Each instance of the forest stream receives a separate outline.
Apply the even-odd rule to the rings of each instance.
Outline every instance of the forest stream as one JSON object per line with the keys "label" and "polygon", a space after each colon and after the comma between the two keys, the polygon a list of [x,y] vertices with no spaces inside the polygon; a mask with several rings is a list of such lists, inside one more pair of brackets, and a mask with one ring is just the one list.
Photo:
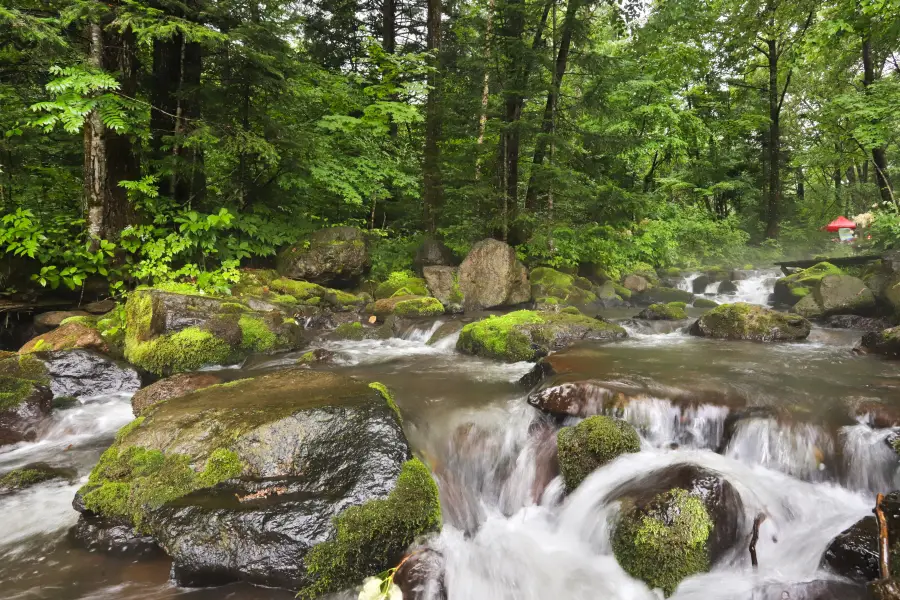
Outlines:
{"label": "forest stream", "polygon": [[[565,496],[560,476],[548,476],[556,439],[542,433],[540,412],[528,403],[529,390],[518,381],[533,368],[532,362],[507,364],[457,353],[454,334],[431,346],[425,343],[446,317],[411,327],[400,338],[327,342],[325,347],[338,353],[334,364],[318,367],[388,385],[399,407],[413,452],[429,464],[440,488],[444,525],[427,547],[443,559],[442,585],[453,600],[607,599],[640,600],[658,598],[646,584],[627,575],[613,556],[610,523],[620,508],[616,490],[673,465],[694,465],[721,475],[739,495],[737,541],[723,553],[708,572],[686,578],[671,597],[678,600],[815,598],[810,590],[830,589],[837,599],[865,598],[865,589],[819,568],[823,552],[834,537],[873,510],[875,493],[898,489],[897,457],[886,440],[895,430],[873,428],[873,416],[855,408],[869,402],[898,403],[900,379],[895,363],[851,352],[861,332],[815,327],[807,341],[781,344],[734,342],[688,336],[681,324],[658,322],[652,326],[631,321],[635,310],[615,309],[601,314],[626,326],[629,338],[611,343],[585,342],[566,350],[581,378],[641,388],[644,395],[620,408],[618,414],[639,431],[641,452],[624,455],[589,476],[575,491]],[[169,581],[170,561],[164,557],[122,558],[85,550],[72,542],[68,533],[79,517],[72,507],[73,496],[117,431],[133,418],[128,394],[97,394],[47,418],[37,439],[0,449],[0,472],[39,461],[78,472],[72,483],[48,482],[0,499],[0,596],[7,599],[292,598],[291,592],[237,584],[216,588],[182,588]],[[727,300],[764,304],[778,274],[763,270],[738,283],[738,292]],[[765,513],[758,544],[759,569],[752,570],[746,544],[755,515]],[[254,370],[278,369],[293,355],[277,355],[254,364]],[[694,275],[686,275],[681,286],[688,290]],[[714,284],[706,295],[717,299]]]}

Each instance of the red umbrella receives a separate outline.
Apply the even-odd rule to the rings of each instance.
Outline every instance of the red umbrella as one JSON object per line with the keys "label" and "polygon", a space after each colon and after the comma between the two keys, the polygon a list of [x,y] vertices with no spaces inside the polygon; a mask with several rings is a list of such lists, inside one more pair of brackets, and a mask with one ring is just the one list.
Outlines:
{"label": "red umbrella", "polygon": [[837,232],[838,230],[843,228],[854,229],[856,228],[856,224],[852,221],[843,216],[841,216],[836,219],[827,225],[825,229],[830,232]]}

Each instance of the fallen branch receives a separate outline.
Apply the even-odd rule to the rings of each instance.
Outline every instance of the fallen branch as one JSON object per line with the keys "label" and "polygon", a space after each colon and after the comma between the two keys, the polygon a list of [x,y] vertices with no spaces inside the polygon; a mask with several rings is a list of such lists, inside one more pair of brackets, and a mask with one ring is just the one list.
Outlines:
{"label": "fallen branch", "polygon": [[288,492],[287,487],[278,487],[266,488],[253,493],[242,496],[235,494],[235,496],[240,503],[247,502],[253,500],[265,498],[275,495],[281,495]]}
{"label": "fallen branch", "polygon": [[758,567],[758,561],[756,547],[759,537],[759,528],[766,518],[765,513],[759,513],[754,520],[752,529],[752,533],[749,546],[749,550],[750,554],[752,567],[756,570]]}
{"label": "fallen branch", "polygon": [[876,501],[876,505],[874,510],[878,526],[879,553],[880,569],[881,578],[886,579],[890,577],[889,566],[889,550],[888,529],[887,524],[882,507],[882,503],[884,499],[884,494],[878,493]]}

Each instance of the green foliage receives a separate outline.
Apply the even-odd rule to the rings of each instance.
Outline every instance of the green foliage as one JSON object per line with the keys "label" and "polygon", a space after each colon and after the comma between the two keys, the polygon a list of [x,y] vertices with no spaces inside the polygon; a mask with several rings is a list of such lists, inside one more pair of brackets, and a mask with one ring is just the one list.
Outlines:
{"label": "green foliage", "polygon": [[414,295],[425,296],[429,295],[424,279],[418,278],[410,271],[396,271],[389,274],[386,280],[375,289],[374,295],[376,299],[382,299],[400,295]]}

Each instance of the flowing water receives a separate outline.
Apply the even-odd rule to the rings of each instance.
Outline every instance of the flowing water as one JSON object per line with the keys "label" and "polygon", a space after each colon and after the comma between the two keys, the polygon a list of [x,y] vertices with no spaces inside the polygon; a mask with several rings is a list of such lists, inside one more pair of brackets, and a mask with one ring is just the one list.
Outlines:
{"label": "flowing water", "polygon": [[[870,407],[900,404],[900,372],[896,364],[850,352],[861,332],[816,329],[806,343],[775,345],[721,342],[690,337],[676,327],[662,330],[630,324],[631,338],[614,344],[584,344],[569,352],[580,377],[641,390],[640,396],[623,407],[604,406],[607,396],[598,395],[598,406],[615,411],[639,430],[643,451],[624,456],[592,474],[576,491],[566,497],[554,469],[555,434],[526,401],[528,391],[516,383],[532,366],[526,363],[504,364],[456,354],[454,335],[433,346],[425,344],[438,322],[389,340],[329,343],[339,356],[333,369],[387,384],[395,393],[413,449],[431,465],[440,486],[445,526],[427,545],[444,557],[444,582],[452,600],[574,599],[651,600],[658,594],[625,574],[612,556],[610,534],[619,506],[610,500],[615,489],[676,464],[693,464],[721,473],[741,496],[745,532],[757,513],[766,513],[758,546],[760,569],[751,569],[745,539],[706,573],[685,580],[673,596],[679,600],[804,598],[802,583],[833,578],[817,566],[829,539],[871,511],[875,492],[898,489],[897,458],[887,443],[892,429],[876,429]],[[37,441],[0,450],[0,473],[38,460],[74,469],[72,482],[44,484],[0,500],[0,598],[291,598],[287,592],[237,585],[211,590],[184,590],[169,584],[167,560],[136,562],[82,550],[71,544],[66,534],[78,516],[70,507],[72,496],[118,428],[132,418],[127,396],[98,396],[53,416]],[[767,273],[746,281],[735,299],[764,302],[771,290]],[[728,416],[754,406],[748,418],[729,424]],[[288,363],[276,358],[256,368]]]}

